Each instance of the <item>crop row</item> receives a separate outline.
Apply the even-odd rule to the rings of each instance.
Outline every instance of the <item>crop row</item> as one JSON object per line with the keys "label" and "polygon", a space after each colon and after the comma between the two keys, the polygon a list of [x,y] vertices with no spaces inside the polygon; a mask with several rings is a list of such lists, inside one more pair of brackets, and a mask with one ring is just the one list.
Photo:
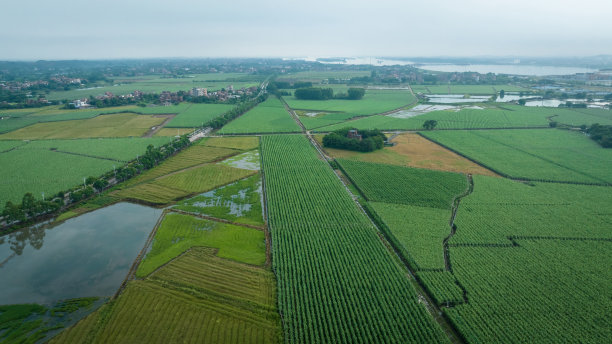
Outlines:
{"label": "crop row", "polygon": [[369,201],[415,205],[446,209],[450,209],[453,199],[467,189],[467,181],[463,175],[455,173],[418,169],[392,165],[361,162],[352,160],[338,159],[338,163]]}
{"label": "crop row", "polygon": [[416,293],[403,270],[393,259],[380,240],[368,219],[357,207],[327,164],[318,158],[316,151],[304,136],[267,136],[262,138],[262,155],[273,249],[273,264],[278,280],[279,305],[285,332],[285,338],[289,343],[316,342],[340,343],[389,342],[444,342],[446,338],[422,305],[418,301]]}

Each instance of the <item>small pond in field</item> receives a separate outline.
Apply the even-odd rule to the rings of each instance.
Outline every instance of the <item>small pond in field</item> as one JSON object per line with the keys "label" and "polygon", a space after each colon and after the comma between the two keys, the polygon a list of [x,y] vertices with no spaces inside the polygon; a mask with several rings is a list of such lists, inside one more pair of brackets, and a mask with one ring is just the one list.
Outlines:
{"label": "small pond in field", "polygon": [[260,169],[260,165],[259,152],[258,150],[254,150],[243,153],[236,155],[218,163],[232,167],[243,169],[251,170],[255,171]]}
{"label": "small pond in field", "polygon": [[24,229],[0,237],[0,305],[26,303],[51,304],[60,300],[89,296],[108,297],[115,293],[126,276],[133,263],[163,210],[127,203],[119,203],[68,220],[56,226],[41,226]]}
{"label": "small pond in field", "polygon": [[475,96],[465,97],[464,95],[456,94],[427,94],[428,102],[431,103],[449,104],[466,103],[480,103],[488,101],[492,96]]}

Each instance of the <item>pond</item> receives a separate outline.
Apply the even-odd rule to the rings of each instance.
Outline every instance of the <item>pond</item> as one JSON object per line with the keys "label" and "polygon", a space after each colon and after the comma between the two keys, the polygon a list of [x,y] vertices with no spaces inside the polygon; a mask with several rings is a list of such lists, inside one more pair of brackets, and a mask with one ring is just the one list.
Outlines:
{"label": "pond", "polygon": [[113,295],[120,286],[163,210],[127,203],[119,203],[114,205],[85,214],[49,228],[42,226],[28,228],[0,237],[0,278],[2,285],[0,293],[0,305],[7,304],[29,303],[50,304],[63,299],[94,296],[104,297]]}
{"label": "pond", "polygon": [[464,95],[456,94],[458,95],[448,94],[427,94],[428,102],[431,103],[449,104],[466,103],[480,103],[488,101],[492,96],[471,96],[466,98]]}
{"label": "pond", "polygon": [[249,151],[229,158],[219,163],[228,166],[242,169],[253,170],[255,171],[260,169],[260,165],[259,152],[258,150],[252,150],[254,151]]}

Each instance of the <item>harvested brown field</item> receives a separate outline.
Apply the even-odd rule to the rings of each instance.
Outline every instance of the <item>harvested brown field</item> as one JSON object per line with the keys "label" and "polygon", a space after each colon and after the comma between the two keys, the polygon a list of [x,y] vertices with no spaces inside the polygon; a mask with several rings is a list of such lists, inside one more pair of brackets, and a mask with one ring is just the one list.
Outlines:
{"label": "harvested brown field", "polygon": [[[414,133],[405,133],[398,136],[392,140],[397,145],[372,152],[366,153],[337,149],[325,148],[325,151],[334,158],[352,159],[367,162],[382,163],[395,165],[406,166],[436,170],[494,176],[498,176],[493,172],[478,165],[469,160],[454,153]],[[321,138],[317,137],[320,143]]]}

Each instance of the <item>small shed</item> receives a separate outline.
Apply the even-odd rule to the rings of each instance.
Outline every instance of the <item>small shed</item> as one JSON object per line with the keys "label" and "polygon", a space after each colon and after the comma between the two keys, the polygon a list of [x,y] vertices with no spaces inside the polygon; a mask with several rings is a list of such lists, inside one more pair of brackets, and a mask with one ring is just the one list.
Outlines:
{"label": "small shed", "polygon": [[360,140],[362,139],[362,135],[358,133],[358,131],[353,129],[351,130],[349,130],[348,133],[347,137],[350,138],[354,138]]}

